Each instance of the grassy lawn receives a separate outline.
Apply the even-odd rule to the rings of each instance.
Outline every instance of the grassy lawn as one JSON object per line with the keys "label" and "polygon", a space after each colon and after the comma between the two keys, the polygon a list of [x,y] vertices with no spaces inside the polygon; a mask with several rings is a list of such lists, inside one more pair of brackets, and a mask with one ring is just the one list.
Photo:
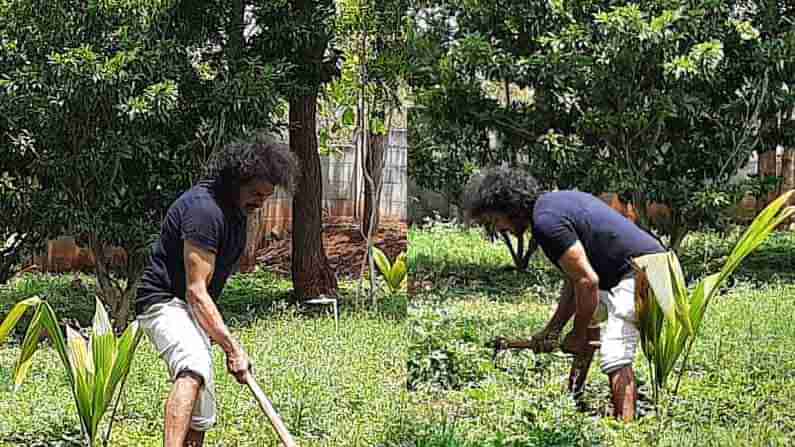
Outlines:
{"label": "grassy lawn", "polygon": [[[351,304],[342,306],[338,334],[332,316],[301,313],[287,303],[290,283],[263,273],[236,276],[229,284],[221,301],[221,309],[253,359],[258,380],[301,446],[359,446],[388,445],[406,431],[404,414],[409,403],[405,389],[406,340],[405,333],[405,296],[388,299],[377,312]],[[0,446],[80,445],[79,422],[59,359],[52,349],[41,350],[35,356],[31,375],[19,392],[12,392],[11,374],[19,349],[14,343],[0,347]],[[113,446],[162,446],[162,423],[164,402],[169,389],[165,367],[144,337],[138,351],[126,389],[126,399],[119,409],[113,431]],[[217,393],[219,401],[219,424],[208,436],[206,446],[262,446],[279,445],[267,420],[246,388],[237,384],[225,371],[223,353],[216,349],[215,365]],[[59,315],[88,323],[93,313],[92,300],[87,290],[74,284],[73,277],[24,276],[7,289],[0,289],[0,315],[5,315],[11,303],[36,293],[47,295]],[[344,292],[349,298],[356,294],[352,284],[345,284]]]}
{"label": "grassy lawn", "polygon": [[[795,325],[792,320],[795,288],[795,233],[777,233],[744,263],[727,291],[708,308],[701,338],[696,343],[677,396],[659,409],[651,405],[647,370],[640,350],[635,363],[640,384],[642,417],[631,425],[618,424],[608,417],[609,397],[606,376],[599,371],[597,356],[591,370],[585,399],[580,407],[564,393],[570,362],[559,354],[505,353],[492,363],[491,351],[483,345],[496,335],[529,336],[544,325],[553,312],[562,276],[538,253],[527,273],[510,271],[511,257],[502,242],[488,243],[477,230],[464,230],[451,225],[438,224],[409,231],[411,276],[417,290],[409,306],[409,356],[408,372],[416,445],[430,447],[581,445],[627,446],[642,445],[669,446],[790,445],[795,436]],[[740,234],[694,234],[686,242],[681,258],[690,278],[717,271]]]}

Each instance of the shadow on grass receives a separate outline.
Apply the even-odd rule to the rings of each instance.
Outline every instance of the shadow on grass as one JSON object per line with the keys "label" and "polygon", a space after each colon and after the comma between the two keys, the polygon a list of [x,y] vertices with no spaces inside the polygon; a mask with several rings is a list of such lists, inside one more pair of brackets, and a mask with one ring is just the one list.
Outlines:
{"label": "shadow on grass", "polygon": [[35,427],[35,431],[19,431],[14,433],[0,434],[0,444],[17,446],[34,447],[52,446],[67,447],[85,447],[83,435],[79,429],[75,429],[71,424],[64,421],[62,426],[56,423],[52,423],[39,427]]}
{"label": "shadow on grass", "polygon": [[[327,305],[310,305],[298,303],[293,293],[291,281],[268,273],[256,273],[236,275],[229,283],[219,301],[219,309],[232,327],[248,326],[259,319],[287,313],[299,314],[304,318],[327,318],[333,315],[332,307]],[[373,313],[387,319],[402,320],[406,318],[408,298],[407,293],[386,293],[379,290],[376,296],[376,307],[373,306],[364,290],[359,297],[354,283],[341,283],[338,292],[338,309],[341,317],[345,314],[365,312]]]}
{"label": "shadow on grass", "polygon": [[[733,275],[735,281],[739,280],[755,283],[766,283],[777,280],[790,283],[795,282],[795,232],[780,232],[774,234],[755,251],[748,256],[740,265]],[[727,260],[734,246],[739,239],[739,235],[732,235],[728,237],[720,237],[715,234],[706,234],[702,233],[692,235],[679,257],[689,281],[710,274],[719,272]]]}
{"label": "shadow on grass", "polygon": [[[218,306],[228,324],[233,327],[248,327],[257,320],[287,313],[295,313],[307,318],[328,317],[329,309],[312,306],[299,306],[296,302],[290,281],[266,271],[260,271],[253,273],[235,275],[228,283],[218,301]],[[26,274],[16,279],[11,285],[0,288],[0,320],[5,317],[16,303],[33,296],[40,296],[48,301],[57,316],[73,326],[90,327],[95,310],[95,282],[92,276],[80,274],[51,275],[47,274]],[[367,302],[357,302],[353,285],[342,283],[340,289],[339,308],[341,314],[362,311],[373,312],[389,319],[402,319],[406,318],[407,297],[405,293],[381,295],[375,309]],[[28,311],[23,316],[11,335],[16,341],[21,341],[32,317],[33,311]]]}
{"label": "shadow on grass", "polygon": [[460,426],[455,422],[441,421],[437,423],[423,423],[400,427],[387,434],[382,445],[389,446],[436,447],[508,447],[563,446],[577,445],[577,441],[580,437],[578,432],[574,430],[553,430],[537,427],[532,428],[524,432],[526,436],[516,440],[516,436],[509,437],[501,432],[490,434],[484,439],[468,440],[463,433],[464,427]]}
{"label": "shadow on grass", "polygon": [[[558,287],[563,276],[541,253],[536,252],[527,271],[517,271],[507,257],[488,243],[478,238],[465,238],[459,233],[437,235],[433,241],[438,247],[417,246],[411,257],[410,275],[415,296],[419,299],[439,300],[467,298],[473,295],[485,295],[498,301],[512,301],[520,296],[535,292],[540,301],[547,304],[556,300]],[[795,232],[779,232],[774,234],[754,252],[745,259],[733,276],[731,282],[742,281],[761,284],[777,281],[795,283]],[[689,236],[679,255],[689,282],[721,270],[740,236],[739,231],[726,235],[715,233],[694,233]],[[421,244],[430,244],[429,238],[418,238]]]}
{"label": "shadow on grass", "polygon": [[[517,270],[513,265],[478,265],[471,261],[463,261],[455,264],[443,263],[420,264],[410,272],[410,278],[414,283],[415,297],[419,299],[430,299],[441,297],[446,299],[465,298],[475,295],[485,295],[494,300],[512,302],[528,294],[536,294],[540,302],[546,303],[555,300],[557,296],[547,296],[551,293],[556,294],[563,276],[552,265],[544,265],[545,261],[533,262],[526,271]],[[422,257],[418,257],[418,263],[422,261]]]}
{"label": "shadow on grass", "polygon": [[750,255],[743,263],[735,274],[739,277],[754,282],[767,282],[775,278],[790,283],[795,282],[795,243],[790,246],[783,246],[779,245],[763,247],[756,252]]}

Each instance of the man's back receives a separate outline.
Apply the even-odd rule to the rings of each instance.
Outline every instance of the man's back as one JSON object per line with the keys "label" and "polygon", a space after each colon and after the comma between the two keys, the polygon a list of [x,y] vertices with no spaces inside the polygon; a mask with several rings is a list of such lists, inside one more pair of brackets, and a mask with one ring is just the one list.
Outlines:
{"label": "man's back", "polygon": [[581,242],[590,262],[600,279],[599,289],[607,290],[616,285],[622,277],[631,271],[630,259],[637,256],[664,251],[663,247],[654,237],[614,210],[598,198],[586,193],[577,191],[556,191],[541,195],[534,205],[532,233],[534,238],[550,260],[557,264],[561,255],[577,240]]}
{"label": "man's back", "polygon": [[148,264],[144,271],[137,293],[136,310],[139,314],[152,304],[166,302],[175,297],[185,300],[185,272],[183,248],[186,239],[217,255],[215,269],[208,288],[211,296],[216,299],[220,294],[228,277],[237,269],[240,257],[245,247],[246,233],[246,217],[238,208],[221,205],[206,183],[200,183],[181,195],[170,207],[162,225],[159,239],[154,245]]}

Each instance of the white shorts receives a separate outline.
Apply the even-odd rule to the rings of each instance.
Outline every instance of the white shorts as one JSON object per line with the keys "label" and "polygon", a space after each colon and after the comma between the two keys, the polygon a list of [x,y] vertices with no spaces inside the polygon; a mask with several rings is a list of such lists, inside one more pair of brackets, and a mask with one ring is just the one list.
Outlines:
{"label": "white shorts", "polygon": [[640,336],[637,324],[637,319],[635,311],[635,278],[631,276],[623,279],[609,291],[599,290],[600,301],[595,318],[600,321],[600,340],[601,368],[603,372],[609,374],[621,368],[632,365]]}
{"label": "white shorts", "polygon": [[143,314],[137,317],[140,326],[168,367],[172,383],[181,372],[189,371],[203,378],[203,384],[193,410],[190,427],[196,431],[207,431],[216,423],[216,408],[214,392],[212,353],[210,339],[195,319],[186,302],[177,297],[168,302],[151,305]]}

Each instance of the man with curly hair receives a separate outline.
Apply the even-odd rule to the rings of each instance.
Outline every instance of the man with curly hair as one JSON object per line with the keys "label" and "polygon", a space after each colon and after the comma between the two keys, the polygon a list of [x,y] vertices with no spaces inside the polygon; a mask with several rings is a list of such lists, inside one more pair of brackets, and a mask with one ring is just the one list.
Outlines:
{"label": "man with curly hair", "polygon": [[[552,318],[543,330],[518,348],[530,348],[538,352],[550,352],[558,348],[576,355],[569,383],[571,392],[580,393],[596,345],[600,346],[602,371],[609,375],[615,418],[627,421],[634,419],[636,399],[635,379],[632,366],[639,338],[634,305],[635,280],[630,260],[635,257],[665,251],[657,239],[611,208],[599,198],[580,191],[563,191],[543,192],[534,178],[524,172],[503,166],[486,170],[472,177],[465,189],[463,206],[468,215],[477,222],[501,233],[523,234],[530,228],[533,241],[565,275],[566,279],[558,306]],[[574,320],[573,330],[559,343],[559,335],[572,316]]]}
{"label": "man with curly hair", "polygon": [[168,368],[172,387],[165,408],[164,446],[169,447],[203,445],[204,434],[216,421],[211,342],[219,345],[225,351],[227,371],[243,385],[251,366],[250,359],[239,342],[232,336],[215,304],[227,280],[237,269],[246,244],[247,215],[261,207],[278,186],[292,192],[298,171],[297,164],[287,146],[267,138],[259,138],[254,141],[233,143],[214,154],[201,181],[180,196],[169,208],[162,224],[159,240],[155,244],[138,289],[136,300],[136,314],[141,327]]}

